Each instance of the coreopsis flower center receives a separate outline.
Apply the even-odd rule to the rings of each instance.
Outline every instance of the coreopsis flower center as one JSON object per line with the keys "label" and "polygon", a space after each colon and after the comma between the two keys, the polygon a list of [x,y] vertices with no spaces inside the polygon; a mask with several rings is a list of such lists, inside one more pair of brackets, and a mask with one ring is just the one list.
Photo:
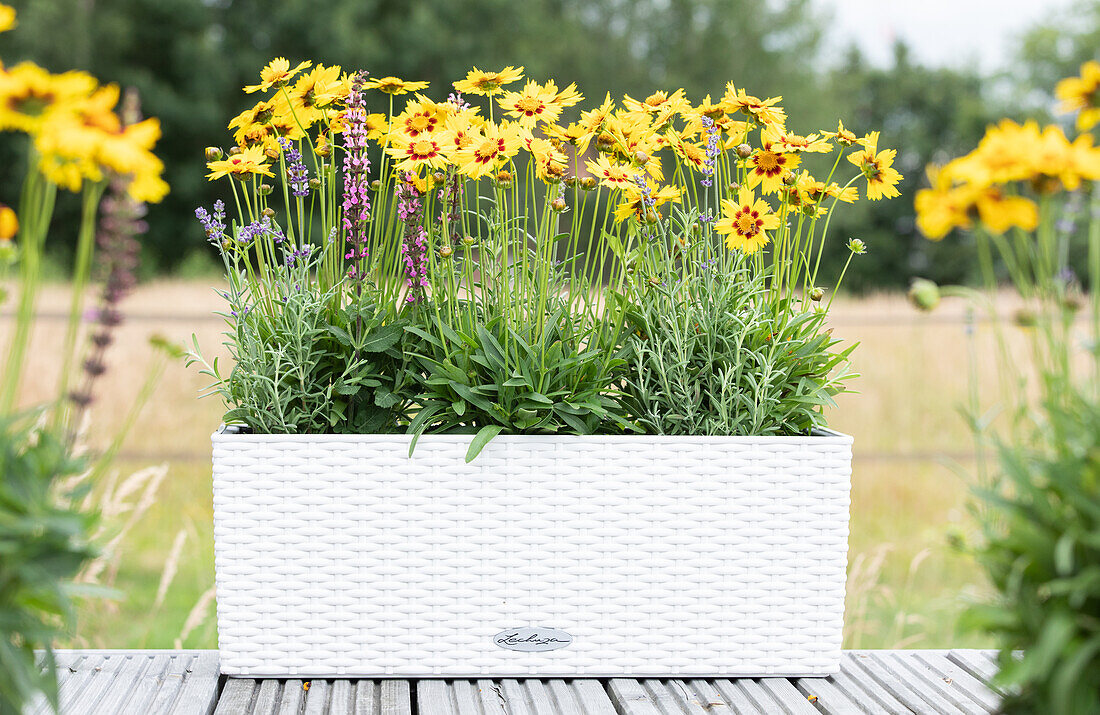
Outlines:
{"label": "coreopsis flower center", "polygon": [[528,116],[533,116],[542,112],[545,107],[545,103],[537,97],[524,96],[516,102],[516,109]]}
{"label": "coreopsis flower center", "polygon": [[756,156],[756,165],[759,170],[770,175],[776,173],[781,169],[782,163],[781,155],[775,152],[763,150]]}
{"label": "coreopsis flower center", "polygon": [[486,164],[493,160],[502,149],[502,141],[486,140],[481,143],[474,152],[474,157],[477,162]]}
{"label": "coreopsis flower center", "polygon": [[423,114],[417,114],[408,119],[406,123],[409,133],[413,135],[429,131],[435,126],[435,120]]}
{"label": "coreopsis flower center", "polygon": [[760,218],[758,211],[746,208],[742,208],[735,216],[735,225],[738,233],[744,236],[751,237],[755,236],[761,229],[763,222]]}
{"label": "coreopsis flower center", "polygon": [[412,153],[413,154],[419,157],[430,157],[435,155],[437,150],[436,146],[433,142],[426,140],[419,140],[411,145]]}
{"label": "coreopsis flower center", "polygon": [[12,97],[9,101],[9,106],[11,110],[25,115],[31,117],[36,117],[42,114],[53,102],[55,98],[49,94],[37,95],[32,92],[23,97]]}

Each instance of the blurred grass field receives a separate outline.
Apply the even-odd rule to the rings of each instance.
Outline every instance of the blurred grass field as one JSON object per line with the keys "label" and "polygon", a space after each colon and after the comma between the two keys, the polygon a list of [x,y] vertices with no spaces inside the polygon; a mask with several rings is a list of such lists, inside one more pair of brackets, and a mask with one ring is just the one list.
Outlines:
{"label": "blurred grass field", "polygon": [[[830,416],[832,427],[855,436],[845,647],[979,647],[990,645],[982,636],[960,629],[959,618],[966,605],[988,590],[971,559],[949,545],[950,535],[968,536],[974,529],[966,510],[974,445],[958,408],[966,398],[968,350],[976,351],[980,374],[992,375],[993,343],[988,324],[968,332],[962,304],[946,304],[930,316],[916,313],[900,294],[836,300],[830,320],[837,336],[861,343],[854,356],[856,394],[844,394]],[[116,468],[116,487],[136,471],[153,466],[165,470],[129,484],[135,502],[147,491],[156,496],[147,510],[122,510],[110,518],[109,529],[128,528],[116,549],[105,558],[97,580],[115,587],[117,598],[85,602],[80,608],[77,634],[67,646],[125,648],[216,648],[213,593],[213,560],[209,436],[219,422],[221,406],[216,398],[197,399],[208,379],[172,361],[124,446]],[[140,287],[123,305],[128,318],[107,356],[111,368],[99,388],[88,442],[98,444],[118,426],[156,356],[148,341],[154,333],[188,345],[194,332],[208,357],[225,356],[219,319],[211,313],[222,307],[209,279],[152,283]],[[44,290],[22,400],[27,405],[52,393],[58,369],[54,346],[61,343],[68,292],[60,284]],[[0,344],[11,320],[0,317]]]}

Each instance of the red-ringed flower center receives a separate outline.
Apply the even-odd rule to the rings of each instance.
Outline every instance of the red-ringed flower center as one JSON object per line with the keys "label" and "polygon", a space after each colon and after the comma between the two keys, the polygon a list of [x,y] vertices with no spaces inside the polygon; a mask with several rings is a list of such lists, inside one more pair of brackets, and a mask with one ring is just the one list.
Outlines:
{"label": "red-ringed flower center", "polygon": [[518,111],[528,116],[533,116],[542,112],[546,106],[543,101],[536,97],[524,96],[516,102],[515,106]]}
{"label": "red-ringed flower center", "polygon": [[500,150],[500,142],[492,140],[484,140],[477,148],[474,153],[475,161],[484,164],[491,162],[497,155]]}
{"label": "red-ringed flower center", "polygon": [[435,156],[438,152],[438,148],[434,142],[426,140],[420,140],[413,143],[410,147],[410,155],[419,158],[430,158]]}
{"label": "red-ringed flower center", "polygon": [[436,123],[434,119],[424,114],[417,114],[406,120],[406,126],[410,134],[414,135],[428,131],[434,127]]}
{"label": "red-ringed flower center", "polygon": [[763,222],[759,215],[759,212],[748,207],[742,207],[735,216],[734,222],[737,233],[743,236],[752,237],[758,234],[762,227]]}
{"label": "red-ringed flower center", "polygon": [[782,166],[785,161],[783,156],[775,152],[763,150],[758,153],[754,159],[757,171],[766,174],[770,176],[778,174],[781,170]]}

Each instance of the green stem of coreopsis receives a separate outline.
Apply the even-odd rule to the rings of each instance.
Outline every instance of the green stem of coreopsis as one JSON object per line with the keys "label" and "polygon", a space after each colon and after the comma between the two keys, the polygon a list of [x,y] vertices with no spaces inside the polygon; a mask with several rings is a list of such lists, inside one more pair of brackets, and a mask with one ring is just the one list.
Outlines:
{"label": "green stem of coreopsis", "polygon": [[28,171],[21,191],[19,216],[21,223],[16,239],[20,250],[20,296],[16,312],[15,327],[11,337],[0,390],[0,415],[10,414],[16,401],[34,316],[38,288],[40,283],[40,271],[42,250],[52,215],[57,187],[42,176],[37,170],[37,156],[31,148]]}
{"label": "green stem of coreopsis", "polygon": [[96,214],[106,183],[102,181],[92,184],[86,184],[83,192],[81,222],[78,235],[76,255],[71,284],[71,299],[65,338],[62,351],[62,365],[58,380],[57,395],[61,401],[55,409],[52,424],[56,428],[62,424],[68,411],[65,402],[71,377],[72,366],[76,352],[76,345],[81,320],[85,289],[89,278],[95,243]]}

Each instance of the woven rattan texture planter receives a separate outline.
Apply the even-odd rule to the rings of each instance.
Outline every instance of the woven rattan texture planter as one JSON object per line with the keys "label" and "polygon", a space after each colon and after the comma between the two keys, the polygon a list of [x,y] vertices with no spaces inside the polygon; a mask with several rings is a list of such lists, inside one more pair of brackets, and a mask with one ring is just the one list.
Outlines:
{"label": "woven rattan texture planter", "polygon": [[[824,675],[839,670],[849,515],[851,438],[833,433],[800,438],[500,436],[471,465],[463,462],[469,436],[425,436],[410,459],[405,435],[251,435],[220,431],[213,436],[214,513],[219,646],[223,673],[238,675],[292,676],[709,676]],[[554,629],[573,638],[567,646],[545,652],[520,652],[499,647],[497,635],[519,628]]]}

